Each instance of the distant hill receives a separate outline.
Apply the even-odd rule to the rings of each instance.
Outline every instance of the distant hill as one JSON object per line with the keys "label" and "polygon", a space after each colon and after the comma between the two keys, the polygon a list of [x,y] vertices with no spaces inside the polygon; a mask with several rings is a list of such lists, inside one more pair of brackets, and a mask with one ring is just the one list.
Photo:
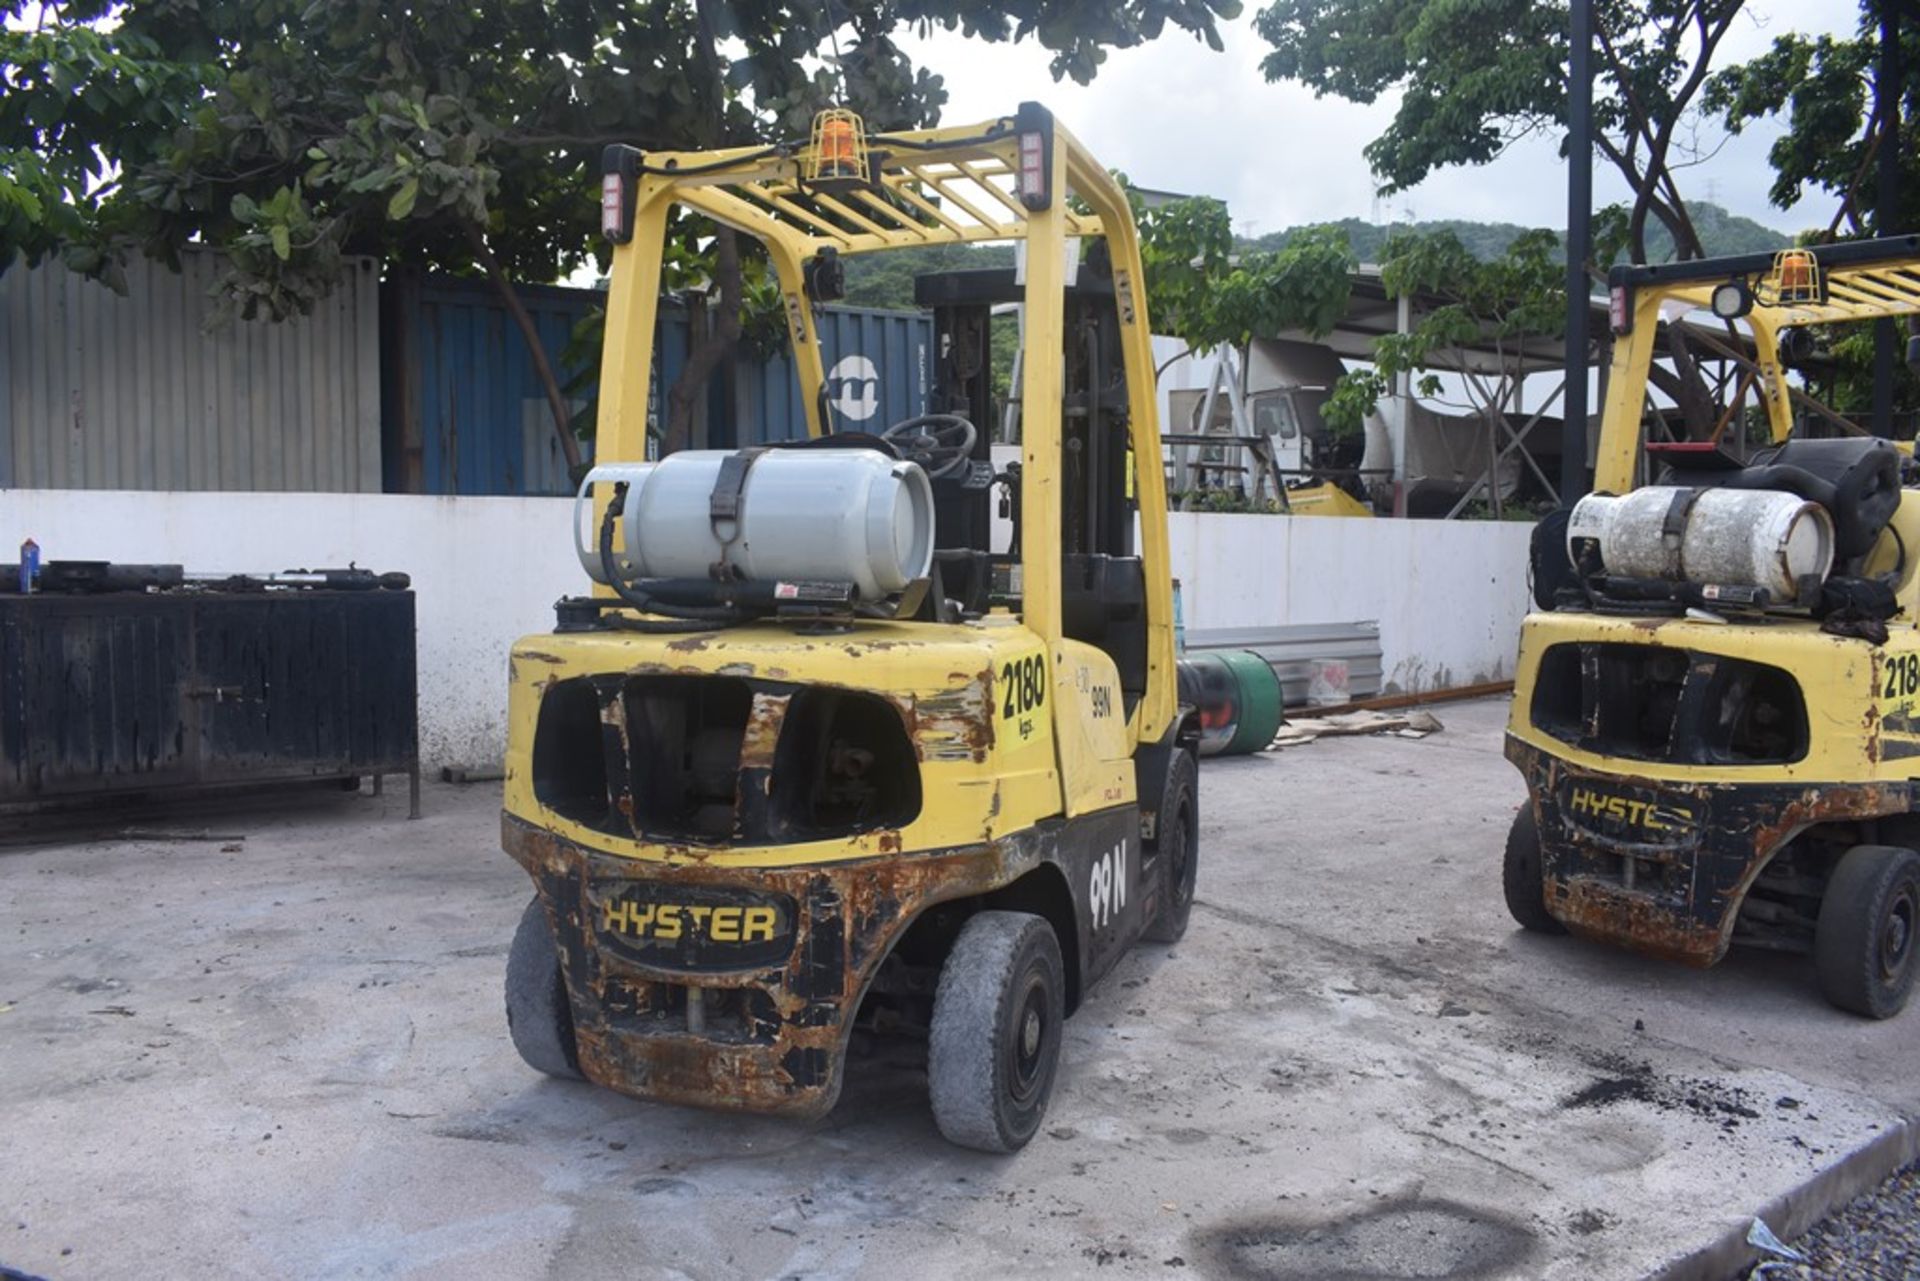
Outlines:
{"label": "distant hill", "polygon": [[1011,244],[948,245],[881,253],[851,255],[846,261],[847,294],[846,305],[880,308],[913,308],[914,276],[949,270],[1009,267],[1014,264],[1014,250]]}
{"label": "distant hill", "polygon": [[[913,276],[941,270],[1011,266],[1013,262],[1012,246],[1000,245],[950,245],[888,253],[854,255],[847,260],[848,305],[881,308],[913,308]],[[1527,228],[1514,224],[1441,219],[1389,227],[1349,217],[1334,224],[1346,232],[1361,262],[1378,262],[1391,231],[1452,232],[1477,258],[1497,258]],[[1772,251],[1791,244],[1791,236],[1709,203],[1695,203],[1688,206],[1709,255],[1716,256]],[[1284,245],[1300,228],[1289,229],[1239,241],[1245,251],[1274,250]],[[1671,258],[1671,239],[1656,228],[1648,250],[1655,262]]]}
{"label": "distant hill", "polygon": [[[1346,232],[1361,262],[1378,262],[1391,232],[1409,230],[1422,233],[1452,232],[1472,254],[1484,260],[1498,257],[1526,228],[1515,224],[1441,220],[1386,226],[1348,217],[1333,224]],[[1771,251],[1791,245],[1791,236],[1715,205],[1702,202],[1687,205],[1708,255],[1718,256]],[[1282,247],[1301,229],[1293,228],[1239,241],[1244,250],[1269,251]],[[1648,252],[1653,262],[1664,262],[1672,257],[1672,239],[1656,224],[1650,224]]]}

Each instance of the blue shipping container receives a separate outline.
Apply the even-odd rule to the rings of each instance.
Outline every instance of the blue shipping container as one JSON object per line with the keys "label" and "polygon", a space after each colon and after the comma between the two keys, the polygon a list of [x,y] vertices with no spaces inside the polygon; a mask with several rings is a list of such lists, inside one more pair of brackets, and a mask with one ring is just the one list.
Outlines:
{"label": "blue shipping container", "polygon": [[[487,281],[416,275],[384,283],[381,303],[383,480],[387,492],[483,495],[571,494],[572,490],[551,412],[520,329]],[[548,360],[564,388],[578,371],[563,359],[575,327],[605,301],[601,290],[522,285],[515,291],[535,324]],[[684,311],[663,306],[656,373],[670,380],[677,377],[687,357],[687,324]],[[577,413],[593,398],[591,385],[573,390],[571,406]],[[583,457],[591,454],[591,441],[582,441]]]}
{"label": "blue shipping container", "polygon": [[[551,413],[519,329],[491,287],[481,280],[415,276],[383,284],[381,305],[383,469],[387,492],[486,495],[566,494],[572,491]],[[932,324],[924,313],[828,308],[817,315],[835,427],[871,431],[926,411],[931,366]],[[784,352],[763,363],[742,354],[734,360],[731,379],[717,373],[696,413],[695,445],[726,448],[804,435],[798,379],[790,358]],[[547,356],[563,385],[576,373],[562,361],[574,327],[605,300],[600,290],[525,285],[516,291],[542,337]],[[655,413],[685,364],[690,346],[686,310],[662,305],[652,391]],[[576,411],[592,397],[591,387],[576,390]]]}
{"label": "blue shipping container", "polygon": [[[933,334],[932,318],[927,313],[829,307],[816,314],[833,429],[876,432],[891,424],[926,413],[930,392]],[[805,418],[798,376],[789,353],[782,353],[763,363],[741,360],[736,366],[733,422],[739,424],[735,436],[714,443],[740,446],[804,436]]]}

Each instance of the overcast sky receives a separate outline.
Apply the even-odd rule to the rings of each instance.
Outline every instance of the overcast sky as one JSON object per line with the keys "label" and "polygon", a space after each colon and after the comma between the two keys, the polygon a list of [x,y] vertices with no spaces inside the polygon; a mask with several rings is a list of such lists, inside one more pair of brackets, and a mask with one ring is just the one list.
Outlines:
{"label": "overcast sky", "polygon": [[[1224,198],[1239,230],[1251,234],[1350,216],[1382,221],[1457,218],[1560,227],[1565,223],[1565,168],[1557,153],[1558,140],[1527,139],[1490,166],[1445,169],[1411,192],[1378,199],[1361,150],[1391,119],[1395,104],[1386,100],[1364,107],[1331,97],[1318,100],[1300,84],[1265,82],[1258,65],[1268,47],[1250,26],[1261,0],[1251,0],[1241,18],[1223,29],[1226,50],[1217,54],[1183,34],[1169,34],[1140,48],[1112,53],[1092,86],[1052,81],[1046,51],[1034,43],[986,45],[949,34],[901,40],[913,56],[945,79],[950,98],[944,120],[958,124],[1008,113],[1022,100],[1035,99],[1050,107],[1101,160],[1143,186]],[[1784,230],[1829,220],[1831,201],[1815,196],[1796,214],[1769,206],[1767,147],[1780,130],[1769,123],[1732,140],[1712,159],[1681,176],[1683,192]],[[1761,53],[1784,30],[1851,33],[1859,19],[1859,0],[1750,0],[1715,62],[1724,67]],[[1595,165],[1596,206],[1623,199],[1629,194],[1608,165]]]}

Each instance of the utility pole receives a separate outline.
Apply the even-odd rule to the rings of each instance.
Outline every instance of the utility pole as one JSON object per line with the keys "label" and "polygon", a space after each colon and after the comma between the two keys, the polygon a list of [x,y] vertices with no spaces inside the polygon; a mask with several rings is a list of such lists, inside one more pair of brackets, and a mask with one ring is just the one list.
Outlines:
{"label": "utility pole", "polygon": [[1568,210],[1566,240],[1566,269],[1567,317],[1560,499],[1569,509],[1587,489],[1586,459],[1588,406],[1589,292],[1585,263],[1590,255],[1590,229],[1592,166],[1591,108],[1592,104],[1592,0],[1571,0],[1568,133]]}
{"label": "utility pole", "polygon": [[[1878,237],[1894,236],[1903,229],[1899,198],[1900,176],[1900,101],[1903,85],[1899,12],[1905,0],[1880,0],[1879,58],[1875,81],[1875,100],[1879,115],[1878,175],[1874,234]],[[1875,322],[1872,434],[1887,439],[1893,435],[1893,409],[1896,362],[1905,354],[1896,352],[1900,337],[1894,319],[1883,318]]]}

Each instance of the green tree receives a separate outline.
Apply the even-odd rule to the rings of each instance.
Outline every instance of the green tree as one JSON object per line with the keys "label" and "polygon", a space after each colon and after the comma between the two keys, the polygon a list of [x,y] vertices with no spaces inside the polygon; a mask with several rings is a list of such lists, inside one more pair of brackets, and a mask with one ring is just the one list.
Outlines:
{"label": "green tree", "polygon": [[[1490,352],[1502,373],[1524,361],[1528,343],[1561,336],[1566,322],[1562,243],[1555,232],[1521,230],[1492,258],[1477,253],[1450,231],[1392,231],[1378,253],[1383,286],[1390,298],[1418,297],[1423,305],[1409,333],[1384,335],[1373,342],[1371,365],[1349,371],[1336,384],[1321,413],[1336,440],[1354,438],[1401,375],[1416,375],[1419,395],[1434,396],[1441,390],[1434,367],[1461,368],[1468,348]],[[1138,211],[1150,312],[1157,332],[1183,338],[1195,351],[1227,346],[1243,350],[1251,339],[1301,333],[1317,338],[1331,331],[1347,310],[1358,262],[1344,226],[1307,227],[1287,233],[1277,249],[1236,252],[1227,207],[1215,199],[1192,198]],[[1497,441],[1512,381],[1467,379],[1463,383],[1473,410],[1487,421],[1490,441]]]}
{"label": "green tree", "polygon": [[[1707,86],[1703,105],[1720,116],[1730,132],[1739,133],[1761,121],[1776,121],[1785,126],[1768,153],[1776,176],[1768,195],[1778,208],[1791,208],[1812,188],[1836,200],[1827,236],[1872,234],[1879,193],[1878,152],[1882,140],[1881,107],[1875,73],[1879,61],[1878,4],[1866,0],[1860,31],[1852,39],[1791,33],[1777,37],[1766,54],[1715,74]],[[1902,112],[1900,147],[1903,186],[1910,189],[1920,177],[1920,123],[1912,109]],[[1906,59],[1909,75],[1901,93],[1910,101],[1920,97],[1920,31],[1913,31],[1917,48]]]}
{"label": "green tree", "polygon": [[[1812,192],[1832,200],[1832,214],[1805,236],[1809,243],[1913,231],[1918,207],[1910,194],[1892,226],[1881,226],[1881,153],[1887,145],[1897,145],[1900,194],[1920,190],[1920,21],[1906,4],[1900,82],[1880,84],[1880,28],[1883,0],[1862,0],[1860,24],[1852,38],[1783,34],[1759,57],[1714,75],[1702,100],[1736,134],[1766,120],[1783,126],[1768,153],[1775,177],[1768,196],[1781,209],[1793,207]],[[1832,409],[1849,416],[1870,413],[1873,402],[1874,338],[1870,326],[1836,326],[1820,334],[1826,356],[1821,396]],[[1910,412],[1920,405],[1920,383],[1906,367],[1895,366],[1895,410]]]}
{"label": "green tree", "polygon": [[[1523,356],[1530,340],[1557,338],[1565,330],[1566,306],[1559,241],[1551,231],[1531,230],[1520,235],[1499,258],[1488,261],[1475,257],[1451,232],[1395,234],[1389,241],[1381,264],[1383,289],[1391,299],[1419,297],[1428,303],[1409,332],[1384,335],[1374,342],[1373,367],[1346,375],[1323,411],[1330,425],[1355,431],[1401,374],[1420,376],[1415,388],[1420,396],[1438,395],[1441,385],[1431,369],[1442,357],[1447,367],[1461,367],[1469,347],[1491,347],[1498,365]],[[1486,415],[1505,411],[1480,393],[1469,380],[1468,395],[1476,397],[1474,408]]]}
{"label": "green tree", "polygon": [[1135,200],[1150,313],[1156,332],[1180,338],[1197,350],[1244,345],[1253,337],[1298,330],[1318,337],[1329,332],[1346,311],[1356,260],[1344,231],[1329,227],[1303,227],[1279,250],[1237,252],[1226,204],[1207,197],[1189,197],[1148,209]]}
{"label": "green tree", "polygon": [[[1322,93],[1368,104],[1397,89],[1402,100],[1390,126],[1364,150],[1384,193],[1405,190],[1444,166],[1487,163],[1524,136],[1564,131],[1568,109],[1568,12],[1562,0],[1275,0],[1257,16],[1256,27],[1274,49],[1262,62],[1268,80],[1296,80]],[[1595,144],[1600,155],[1620,173],[1636,196],[1625,216],[1629,247],[1635,261],[1648,261],[1649,221],[1663,227],[1678,258],[1702,257],[1703,245],[1674,175],[1692,160],[1689,128],[1699,117],[1697,100],[1720,45],[1739,14],[1744,0],[1595,0]]]}
{"label": "green tree", "polygon": [[[393,262],[489,277],[523,330],[570,462],[579,457],[568,406],[512,284],[558,279],[597,253],[599,150],[615,140],[650,149],[704,148],[799,137],[816,111],[839,94],[880,129],[931,122],[946,98],[939,77],[912,66],[891,36],[904,22],[989,40],[1035,39],[1054,52],[1053,74],[1088,81],[1111,48],[1136,45],[1174,26],[1219,47],[1216,19],[1237,14],[1237,0],[847,0],[738,6],[711,0],[493,0],[487,5],[421,0],[399,8],[373,0],[84,0],[27,11],[26,0],[6,0],[0,49],[0,265],[61,253],[73,266],[111,280],[118,255],[136,248],[167,259],[192,242],[226,251],[225,298],[240,314],[281,317],[307,310],[339,280],[342,255],[367,252]],[[676,230],[675,281],[714,283],[715,323],[670,400],[682,436],[694,389],[744,332],[743,309],[758,280],[731,234],[686,218]]]}
{"label": "green tree", "polygon": [[[426,0],[395,10],[374,0],[231,0],[188,7],[159,0],[120,5],[84,0],[44,12],[41,31],[0,35],[0,136],[25,140],[22,152],[56,180],[42,221],[0,241],[0,268],[24,249],[29,262],[59,243],[71,264],[110,276],[119,254],[136,249],[170,262],[189,243],[219,248],[226,264],[220,286],[225,312],[278,319],[307,311],[338,284],[347,253],[489,277],[523,332],[570,463],[579,458],[569,410],[512,282],[554,279],[586,261],[594,212],[586,188],[596,156],[596,133],[672,99],[671,86],[612,76],[596,57],[613,19],[591,2],[554,10],[536,0],[506,0],[480,7]],[[66,116],[66,97],[101,100],[120,115],[114,128]],[[27,169],[0,164],[0,185]],[[131,75],[119,68],[130,57],[142,63]]]}
{"label": "green tree", "polygon": [[1488,496],[1494,518],[1502,517],[1502,501],[1493,480],[1497,447],[1530,343],[1563,335],[1567,316],[1562,247],[1554,232],[1533,229],[1517,237],[1500,256],[1489,261],[1474,256],[1452,233],[1398,233],[1389,240],[1382,259],[1382,283],[1389,298],[1418,297],[1425,303],[1408,333],[1386,334],[1373,342],[1373,365],[1344,374],[1321,412],[1334,433],[1355,433],[1401,376],[1411,375],[1418,395],[1431,398],[1441,393],[1441,380],[1431,371],[1437,363],[1451,369],[1469,368],[1468,351],[1491,352],[1495,377],[1464,376],[1459,381],[1470,409],[1486,422]]}
{"label": "green tree", "polygon": [[205,74],[194,63],[166,57],[157,43],[130,32],[104,33],[87,25],[41,24],[25,29],[19,8],[6,8],[0,14],[14,30],[0,29],[0,86],[0,245],[0,272],[18,257],[30,266],[56,255],[71,269],[125,287],[109,248],[127,210],[110,202],[118,186],[113,168],[151,163],[191,109]]}

